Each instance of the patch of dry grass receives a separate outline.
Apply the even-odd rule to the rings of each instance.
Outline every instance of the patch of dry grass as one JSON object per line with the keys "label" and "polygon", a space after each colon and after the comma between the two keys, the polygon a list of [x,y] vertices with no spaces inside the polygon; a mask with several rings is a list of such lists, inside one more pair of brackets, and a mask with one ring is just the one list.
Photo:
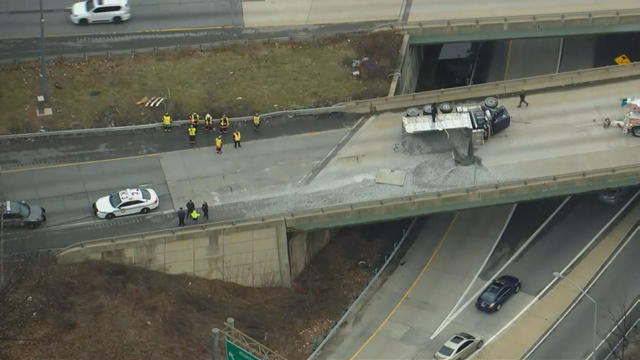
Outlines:
{"label": "patch of dry grass", "polygon": [[[272,44],[254,44],[247,46],[234,46],[206,51],[169,51],[152,54],[103,58],[51,60],[47,65],[50,93],[50,103],[54,110],[54,116],[39,119],[35,115],[35,100],[39,87],[37,63],[10,65],[0,68],[0,105],[5,115],[0,121],[0,133],[29,132],[43,127],[47,130],[96,127],[158,122],[165,107],[153,110],[134,104],[144,96],[165,96],[171,99],[165,104],[175,118],[185,118],[190,112],[211,113],[215,118],[225,113],[231,116],[249,115],[254,112],[268,112],[273,110],[320,106],[358,98],[366,98],[386,95],[389,82],[388,74],[393,70],[400,38],[393,34],[376,34],[364,36],[300,43]],[[368,56],[372,59],[362,71],[362,77],[356,79],[351,74],[351,59]]]}

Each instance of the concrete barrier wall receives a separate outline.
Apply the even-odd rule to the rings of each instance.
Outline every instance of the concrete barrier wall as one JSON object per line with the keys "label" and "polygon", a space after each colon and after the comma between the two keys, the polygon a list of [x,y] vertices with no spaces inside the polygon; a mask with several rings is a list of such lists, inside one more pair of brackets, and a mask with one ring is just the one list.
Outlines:
{"label": "concrete barrier wall", "polygon": [[235,227],[225,226],[199,227],[106,239],[86,243],[68,248],[59,253],[58,257],[61,262],[77,262],[89,259],[96,259],[144,267],[153,270],[174,274],[187,274],[210,279],[218,279],[248,286],[291,286],[291,278],[288,253],[286,227],[283,220],[254,224],[247,224]]}
{"label": "concrete barrier wall", "polygon": [[571,194],[640,184],[640,164],[621,168],[605,169],[550,177],[538,178],[458,189],[442,192],[424,192],[409,196],[357,203],[319,209],[313,212],[300,213],[284,218],[289,229],[306,230],[375,222],[470,208],[489,206]]}
{"label": "concrete barrier wall", "polygon": [[543,75],[525,78],[451,88],[373,99],[353,101],[341,104],[346,112],[361,113],[368,113],[378,111],[392,110],[405,107],[421,105],[435,102],[439,103],[449,101],[480,99],[490,96],[511,96],[523,90],[529,93],[540,91],[547,91],[565,87],[585,86],[600,83],[636,78],[640,77],[640,61],[625,65],[614,65],[605,67],[567,72],[556,74]]}
{"label": "concrete barrier wall", "polygon": [[328,244],[334,232],[330,229],[320,229],[322,230],[310,231],[299,231],[290,236],[289,245],[289,255],[292,279],[295,279],[306,267],[310,263],[314,256]]}
{"label": "concrete barrier wall", "polygon": [[448,19],[421,21],[417,22],[384,24],[377,27],[375,31],[404,31],[411,34],[411,44],[421,44],[522,38],[560,36],[638,31],[640,27],[640,7],[624,9],[541,14],[535,15],[514,15],[510,16]]}

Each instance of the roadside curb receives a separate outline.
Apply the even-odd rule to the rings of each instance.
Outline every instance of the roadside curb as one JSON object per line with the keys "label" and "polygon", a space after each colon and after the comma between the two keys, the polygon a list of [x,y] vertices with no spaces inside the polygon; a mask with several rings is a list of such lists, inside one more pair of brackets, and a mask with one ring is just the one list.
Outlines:
{"label": "roadside curb", "polygon": [[630,232],[637,225],[637,221],[640,217],[640,204],[636,203],[612,229],[576,264],[567,275],[574,284],[561,280],[540,298],[534,299],[532,305],[523,311],[518,319],[494,339],[478,352],[474,359],[481,360],[506,359],[522,359],[539,340],[543,336],[548,332],[571,305],[582,296],[575,287],[585,288],[625,240]]}

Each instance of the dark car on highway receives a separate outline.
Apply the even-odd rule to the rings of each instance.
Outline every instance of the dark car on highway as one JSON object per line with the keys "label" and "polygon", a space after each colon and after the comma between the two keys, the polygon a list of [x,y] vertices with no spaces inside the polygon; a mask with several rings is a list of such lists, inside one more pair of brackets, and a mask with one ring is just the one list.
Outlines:
{"label": "dark car on highway", "polygon": [[4,225],[13,226],[24,226],[30,228],[35,228],[41,225],[46,220],[45,209],[36,205],[31,205],[23,201],[5,201],[2,205],[1,213],[2,211],[2,218]]}
{"label": "dark car on highway", "polygon": [[513,295],[519,292],[522,283],[516,277],[508,275],[503,275],[491,283],[482,293],[478,298],[476,302],[476,307],[480,310],[492,313],[500,310],[503,304]]}

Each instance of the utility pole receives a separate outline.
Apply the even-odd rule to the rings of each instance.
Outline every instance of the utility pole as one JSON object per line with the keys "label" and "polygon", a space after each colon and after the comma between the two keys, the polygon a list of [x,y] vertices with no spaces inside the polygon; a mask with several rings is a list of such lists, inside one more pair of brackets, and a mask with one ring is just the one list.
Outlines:
{"label": "utility pole", "polygon": [[4,239],[3,235],[4,215],[4,211],[5,210],[0,207],[0,286],[4,286],[5,282],[4,275]]}
{"label": "utility pole", "polygon": [[40,16],[40,87],[41,93],[44,98],[44,102],[47,103],[49,99],[48,92],[47,78],[46,74],[45,63],[45,47],[44,28],[44,24],[43,1],[39,0]]}

